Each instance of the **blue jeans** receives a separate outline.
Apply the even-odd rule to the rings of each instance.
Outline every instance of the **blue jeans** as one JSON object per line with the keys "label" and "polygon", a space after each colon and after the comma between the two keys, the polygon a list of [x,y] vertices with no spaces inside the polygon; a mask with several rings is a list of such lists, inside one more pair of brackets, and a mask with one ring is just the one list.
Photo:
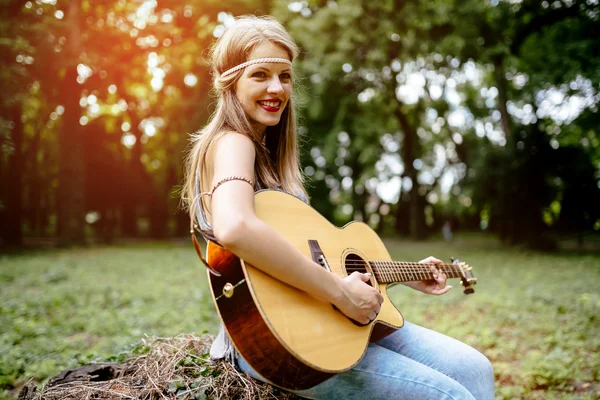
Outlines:
{"label": "blue jeans", "polygon": [[[302,397],[312,399],[355,399],[360,400],[373,399],[432,400],[450,399],[455,400],[494,400],[494,376],[492,366],[488,359],[475,349],[457,340],[425,328],[406,322],[404,327],[380,341],[370,344],[365,355],[355,368],[337,375],[310,389],[292,392]],[[253,370],[239,355],[236,361],[240,369],[258,380],[266,381]]]}

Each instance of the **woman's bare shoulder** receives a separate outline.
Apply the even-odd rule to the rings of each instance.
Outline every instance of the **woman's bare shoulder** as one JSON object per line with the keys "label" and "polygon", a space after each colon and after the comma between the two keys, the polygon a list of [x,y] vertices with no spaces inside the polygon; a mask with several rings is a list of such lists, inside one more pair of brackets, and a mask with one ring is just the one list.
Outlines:
{"label": "woman's bare shoulder", "polygon": [[220,159],[226,161],[236,158],[250,159],[253,163],[255,156],[255,151],[254,144],[248,136],[234,131],[226,131],[217,135],[209,147],[207,153],[207,161],[212,165]]}
{"label": "woman's bare shoulder", "polygon": [[254,144],[248,136],[235,132],[224,132],[217,140],[214,144],[213,162],[214,170],[213,181],[232,175],[247,176],[249,179],[254,177],[254,164],[256,155]]}
{"label": "woman's bare shoulder", "polygon": [[245,151],[252,151],[254,154],[254,144],[250,138],[246,135],[239,133],[235,131],[226,131],[219,135],[219,136],[215,143],[215,147],[223,147],[228,148],[232,150]]}

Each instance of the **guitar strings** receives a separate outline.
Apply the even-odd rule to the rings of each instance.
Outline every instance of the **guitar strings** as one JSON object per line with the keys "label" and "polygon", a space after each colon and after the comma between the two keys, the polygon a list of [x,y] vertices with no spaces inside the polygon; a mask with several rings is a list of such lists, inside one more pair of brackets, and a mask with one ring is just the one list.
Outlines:
{"label": "guitar strings", "polygon": [[[434,274],[430,271],[414,270],[403,271],[385,270],[386,271],[380,270],[375,270],[373,271],[377,274],[385,274],[389,273],[396,274],[411,274],[427,275],[431,276]],[[362,268],[344,268],[348,271],[366,271],[366,269]]]}
{"label": "guitar strings", "polygon": [[[399,275],[414,275],[425,276],[429,277],[434,275],[433,273],[424,271],[394,271],[386,270],[388,271],[375,270],[374,273],[380,275],[390,274]],[[365,273],[368,270],[357,268],[347,268],[344,270],[353,272],[356,271]],[[458,277],[463,275],[457,274],[445,274],[446,276],[451,277]]]}
{"label": "guitar strings", "polygon": [[[407,281],[436,280],[432,273],[422,272],[407,271],[403,272],[395,271],[391,271],[374,271],[374,276],[379,283],[386,283],[385,281],[390,278],[394,281],[409,282]],[[363,269],[358,269],[346,268],[346,272],[351,273],[355,271],[362,272],[367,272]],[[457,278],[461,277],[461,275],[450,275],[446,278]]]}
{"label": "guitar strings", "polygon": [[346,260],[347,263],[353,263],[364,264],[368,263],[375,264],[386,264],[390,266],[395,266],[418,267],[423,267],[432,266],[450,268],[461,268],[460,266],[452,264],[432,264],[418,263],[408,262],[386,261],[377,261],[371,260],[367,261],[357,260],[352,260],[337,258],[325,258],[328,262],[329,260],[334,261],[342,261]]}
{"label": "guitar strings", "polygon": [[367,261],[361,260],[351,260],[339,258],[325,258],[325,260],[337,261],[342,260],[347,260],[348,263],[357,263],[361,264],[370,263],[377,263],[381,264],[386,263],[396,265],[416,267],[427,266],[431,266],[453,268],[461,268],[461,265],[443,263],[445,264],[434,264],[411,262],[388,261],[380,260],[371,260]]}
{"label": "guitar strings", "polygon": [[[434,272],[428,269],[412,268],[396,268],[388,267],[372,266],[368,267],[362,264],[351,264],[335,263],[335,265],[339,265],[347,267],[346,269],[354,271],[365,270],[369,268],[373,269],[377,271],[381,271],[399,273],[405,272],[424,273],[430,274]],[[440,272],[452,274],[461,274],[461,271],[457,270],[440,270]]]}
{"label": "guitar strings", "polygon": [[[397,270],[391,269],[379,268],[374,270],[374,272],[379,273],[395,273],[399,274],[406,273],[414,273],[431,275],[435,274],[429,270],[407,269],[409,270]],[[349,271],[366,271],[368,268],[354,267],[346,267],[345,269]],[[449,275],[460,274],[460,271],[439,271]]]}
{"label": "guitar strings", "polygon": [[400,269],[414,271],[431,271],[426,268],[434,265],[438,269],[442,269],[446,271],[455,272],[462,272],[462,267],[451,264],[429,264],[411,263],[407,263],[388,261],[369,261],[369,262],[349,260],[343,263],[341,259],[333,259],[327,258],[326,261],[332,261],[337,264],[349,266],[363,266],[367,265],[381,269],[393,270],[398,268]]}
{"label": "guitar strings", "polygon": [[[356,270],[366,269],[368,268],[375,269],[381,271],[385,271],[400,272],[404,271],[415,272],[431,273],[434,272],[427,268],[407,267],[406,268],[390,266],[368,266],[364,264],[342,263],[329,263],[332,264],[339,265]],[[437,269],[441,272],[454,274],[457,273],[462,273],[462,270],[450,269]]]}
{"label": "guitar strings", "polygon": [[[391,278],[395,280],[399,278],[403,281],[408,281],[431,280],[435,279],[433,272],[431,270],[418,267],[421,265],[427,266],[429,264],[419,264],[419,266],[408,266],[408,268],[400,269],[396,269],[391,266],[386,267],[380,266],[375,266],[379,268],[373,270],[375,278],[382,281]],[[359,262],[350,262],[346,265],[361,265],[357,268],[349,267],[345,268],[346,272],[351,273],[355,271],[362,272],[366,272],[365,263]],[[448,274],[448,278],[458,278],[463,276],[460,272],[452,268],[451,270],[441,271]],[[338,262],[334,264],[345,266],[342,263]]]}
{"label": "guitar strings", "polygon": [[[408,273],[429,274],[433,274],[433,271],[427,269],[409,268],[403,269],[380,267],[369,267],[377,272],[384,273]],[[366,270],[368,268],[363,265],[352,265],[336,263],[335,265],[340,265],[346,268],[347,270],[356,271]],[[439,271],[449,275],[462,275],[462,272],[457,270],[443,270]]]}
{"label": "guitar strings", "polygon": [[459,265],[453,264],[446,264],[448,263],[440,264],[427,263],[409,262],[394,261],[380,260],[354,260],[346,258],[324,258],[327,260],[335,260],[333,261],[342,260],[347,260],[348,262],[352,262],[367,263],[365,262],[374,263],[387,263],[402,264],[412,266],[435,266],[456,267],[460,267]]}
{"label": "guitar strings", "polygon": [[[463,271],[460,266],[453,264],[429,264],[410,262],[380,261],[369,261],[349,260],[343,264],[341,261],[343,259],[326,259],[326,260],[335,262],[336,265],[341,265],[345,266],[346,271],[366,271],[366,263],[372,268],[375,267],[373,272],[381,277],[393,277],[399,275],[404,278],[416,279],[414,277],[430,279],[433,278],[433,272],[426,268],[432,265],[442,269],[442,272],[449,274],[451,278],[463,276]],[[357,268],[353,268],[350,266],[357,266]],[[371,266],[371,263],[376,264]]]}

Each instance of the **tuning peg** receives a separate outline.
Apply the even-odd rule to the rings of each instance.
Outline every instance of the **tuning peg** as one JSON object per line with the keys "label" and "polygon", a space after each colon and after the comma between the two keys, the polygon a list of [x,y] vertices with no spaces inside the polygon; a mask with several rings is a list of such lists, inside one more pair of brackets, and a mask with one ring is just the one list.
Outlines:
{"label": "tuning peg", "polygon": [[468,295],[469,294],[473,294],[474,290],[472,286],[477,283],[477,278],[473,277],[472,272],[472,267],[467,264],[456,259],[453,259],[453,264],[458,264],[461,269],[463,276],[461,276],[461,283],[464,288],[464,293]]}
{"label": "tuning peg", "polygon": [[452,257],[450,257],[450,258],[452,262],[452,264],[460,264],[461,262],[458,258]]}

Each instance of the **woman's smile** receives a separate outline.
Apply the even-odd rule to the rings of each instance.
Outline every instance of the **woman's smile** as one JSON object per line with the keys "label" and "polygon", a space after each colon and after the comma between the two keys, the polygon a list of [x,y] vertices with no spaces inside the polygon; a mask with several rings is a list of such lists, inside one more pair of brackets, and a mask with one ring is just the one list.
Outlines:
{"label": "woman's smile", "polygon": [[269,112],[278,112],[280,109],[282,102],[283,101],[277,100],[273,100],[269,99],[271,100],[259,100],[258,103],[262,108]]}

